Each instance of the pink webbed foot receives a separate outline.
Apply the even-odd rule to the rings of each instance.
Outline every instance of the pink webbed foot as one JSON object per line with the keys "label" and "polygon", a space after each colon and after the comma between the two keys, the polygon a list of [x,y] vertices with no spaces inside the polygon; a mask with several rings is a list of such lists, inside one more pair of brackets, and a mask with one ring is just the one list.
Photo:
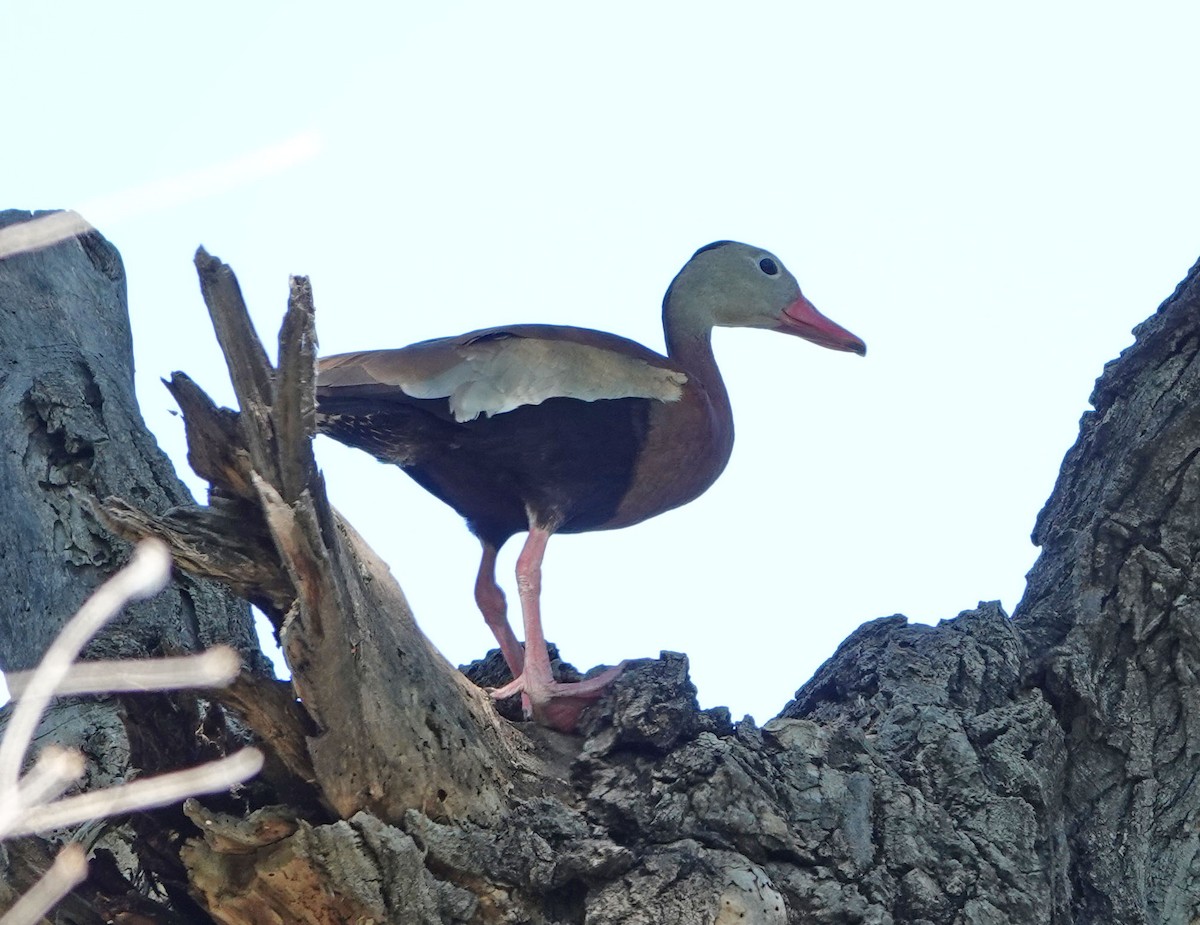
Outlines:
{"label": "pink webbed foot", "polygon": [[507,685],[491,690],[490,694],[493,699],[500,700],[521,692],[525,717],[545,726],[570,734],[577,728],[582,711],[603,696],[607,689],[623,670],[626,663],[622,662],[618,666],[608,669],[600,674],[579,682],[535,681],[525,672]]}
{"label": "pink webbed foot", "polygon": [[[532,513],[528,536],[517,561],[517,584],[522,606],[525,640],[519,671],[514,666],[516,658],[506,658],[516,677],[514,681],[490,692],[493,699],[503,699],[521,691],[525,716],[543,725],[564,732],[572,732],[577,728],[582,711],[601,697],[606,689],[621,672],[625,663],[592,678],[570,683],[555,681],[540,616],[541,565],[547,543],[554,530],[550,527],[535,523]],[[488,548],[485,544],[485,564],[480,568],[490,570],[494,562],[488,562]]]}

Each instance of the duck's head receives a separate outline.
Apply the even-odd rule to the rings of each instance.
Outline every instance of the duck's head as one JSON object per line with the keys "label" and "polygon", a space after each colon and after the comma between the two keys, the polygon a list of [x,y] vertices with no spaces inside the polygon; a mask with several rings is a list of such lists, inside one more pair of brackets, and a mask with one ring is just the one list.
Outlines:
{"label": "duck's head", "polygon": [[796,280],[777,257],[764,249],[733,241],[717,241],[698,250],[673,280],[664,300],[664,319],[668,327],[697,330],[720,326],[763,328],[801,337],[823,347],[865,355],[867,346],[861,339],[821,314],[802,293]]}

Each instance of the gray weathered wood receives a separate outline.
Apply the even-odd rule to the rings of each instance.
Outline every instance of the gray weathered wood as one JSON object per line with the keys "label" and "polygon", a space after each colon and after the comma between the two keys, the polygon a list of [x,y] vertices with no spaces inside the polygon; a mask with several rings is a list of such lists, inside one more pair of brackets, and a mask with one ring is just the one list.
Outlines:
{"label": "gray weathered wood", "polygon": [[1055,489],[1037,521],[1033,540],[1043,547],[1014,620],[1028,646],[1025,680],[1044,692],[1064,737],[1067,754],[1057,784],[1061,789],[1063,881],[1071,911],[1078,921],[1185,922],[1200,917],[1200,581],[1200,262],[1168,301],[1136,329],[1136,341],[1098,378],[1077,442],[1067,455]]}
{"label": "gray weathered wood", "polygon": [[[397,821],[414,805],[432,817],[485,822],[504,815],[523,778],[536,768],[509,727],[498,719],[485,694],[472,686],[423,638],[390,571],[331,509],[312,452],[315,355],[314,312],[308,280],[294,279],[280,347],[280,370],[273,370],[256,338],[233,271],[201,250],[195,259],[203,293],[221,341],[240,408],[236,417],[216,407],[178,375],[173,382],[188,425],[189,460],[237,515],[225,523],[241,544],[257,541],[261,546],[245,560],[254,563],[237,581],[239,589],[255,598],[267,598],[293,677],[293,685],[313,729],[307,743],[316,785],[326,803],[344,818],[366,809],[386,821]],[[179,563],[216,578],[229,574],[227,565],[211,570],[206,563],[224,558],[218,536],[205,535],[208,553],[197,557],[195,543],[168,517],[159,530],[156,518],[131,516],[130,505],[113,503],[114,525],[134,535],[154,531],[177,550]],[[265,572],[269,576],[259,588],[253,585]]]}
{"label": "gray weathered wood", "polygon": [[[0,586],[13,591],[0,597],[0,670],[24,670],[33,667],[55,633],[89,593],[123,561],[129,548],[101,527],[87,507],[88,500],[114,495],[136,498],[141,507],[156,512],[193,501],[143,423],[136,400],[124,269],[118,251],[95,232],[40,250],[0,259],[0,416],[0,503],[4,512],[3,545],[0,549]],[[155,599],[132,608],[128,619],[113,627],[92,647],[110,657],[145,654],[148,636],[165,648],[187,651],[224,640],[261,667],[263,662],[246,608],[216,586],[180,574],[171,588]],[[30,219],[30,212],[0,211],[0,228]]]}

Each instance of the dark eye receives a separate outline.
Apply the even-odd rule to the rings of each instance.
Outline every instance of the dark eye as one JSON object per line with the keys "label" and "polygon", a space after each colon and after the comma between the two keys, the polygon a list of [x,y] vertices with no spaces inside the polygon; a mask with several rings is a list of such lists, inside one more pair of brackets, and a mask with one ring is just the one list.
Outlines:
{"label": "dark eye", "polygon": [[776,262],[772,259],[768,257],[763,257],[758,263],[762,272],[770,276],[776,276],[779,272],[779,268]]}

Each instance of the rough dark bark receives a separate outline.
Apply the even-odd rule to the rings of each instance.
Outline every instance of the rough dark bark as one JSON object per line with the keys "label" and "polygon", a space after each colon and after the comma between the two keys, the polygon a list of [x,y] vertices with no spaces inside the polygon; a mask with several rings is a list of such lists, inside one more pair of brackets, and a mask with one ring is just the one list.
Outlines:
{"label": "rough dark bark", "polygon": [[[31,669],[59,629],[93,589],[125,561],[129,547],[100,526],[87,508],[87,500],[120,494],[155,512],[191,502],[190,496],[143,423],[134,392],[132,352],[123,264],[116,249],[96,232],[54,246],[0,260],[0,433],[5,451],[0,457],[0,497],[5,515],[0,558],[0,586],[18,591],[0,602],[0,671]],[[128,620],[110,628],[94,646],[93,656],[142,655],[156,647],[189,652],[223,640],[262,668],[261,656],[246,607],[214,584],[179,573],[170,589],[151,601],[135,605]],[[0,211],[0,229],[30,219],[30,212]]]}
{"label": "rough dark bark", "polygon": [[1084,921],[1193,922],[1200,907],[1200,793],[1196,785],[1200,764],[1200,598],[1197,570],[1200,534],[1200,268],[1198,263],[1158,312],[1136,329],[1136,343],[1106,367],[1090,399],[1094,409],[1083,417],[1079,440],[1067,455],[1055,491],[1038,517],[1033,540],[1043,548],[1014,619],[1030,650],[1024,672],[1052,704],[1067,747],[1061,789],[1070,909]]}
{"label": "rough dark bark", "polygon": [[[107,506],[109,523],[126,535],[161,534],[187,569],[219,578],[265,608],[279,627],[302,700],[257,695],[253,676],[223,702],[254,729],[275,759],[274,772],[236,800],[191,800],[185,813],[151,814],[135,837],[160,848],[152,910],[160,921],[667,923],[1175,923],[1200,917],[1197,675],[1200,640],[1193,567],[1200,549],[1200,471],[1200,265],[1137,334],[1137,343],[1106,368],[1034,537],[1044,548],[1013,620],[991,603],[930,628],[893,616],[861,626],[769,724],[732,723],[726,710],[699,711],[684,656],[668,654],[628,669],[574,737],[506,723],[423,641],[388,571],[329,508],[306,442],[311,406],[312,307],[304,280],[296,281],[275,371],[247,323],[229,270],[201,254],[198,266],[243,414],[213,408],[198,387],[178,374],[171,385],[188,422],[192,465],[214,485],[212,507],[167,510],[118,485]],[[62,921],[90,922],[100,889],[89,880]],[[35,481],[18,503],[44,504]],[[120,878],[120,857],[94,875]],[[178,732],[155,747],[186,750]],[[150,734],[161,700],[146,706]]]}

